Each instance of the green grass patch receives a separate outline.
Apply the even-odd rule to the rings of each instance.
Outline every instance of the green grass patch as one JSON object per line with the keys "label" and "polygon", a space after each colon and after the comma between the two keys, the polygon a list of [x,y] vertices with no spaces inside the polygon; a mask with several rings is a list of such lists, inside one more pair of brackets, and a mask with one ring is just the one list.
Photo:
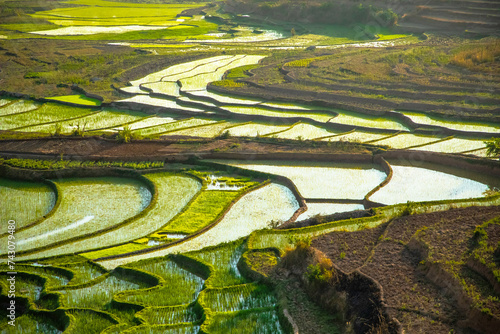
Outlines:
{"label": "green grass patch", "polygon": [[68,102],[81,105],[88,106],[100,106],[101,102],[99,100],[87,97],[87,96],[80,94],[76,95],[70,95],[64,96],[50,97],[46,99],[64,102]]}
{"label": "green grass patch", "polygon": [[173,220],[166,227],[162,229],[160,233],[155,233],[153,237],[161,238],[162,233],[174,233],[191,234],[208,225],[215,220],[231,202],[239,196],[239,192],[225,191],[209,191],[203,190],[195,200],[190,205],[188,209]]}

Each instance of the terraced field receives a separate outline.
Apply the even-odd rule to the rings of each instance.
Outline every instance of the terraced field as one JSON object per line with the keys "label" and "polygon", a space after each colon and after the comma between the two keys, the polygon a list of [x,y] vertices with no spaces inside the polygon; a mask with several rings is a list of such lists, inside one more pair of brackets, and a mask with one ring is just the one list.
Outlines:
{"label": "terraced field", "polygon": [[[58,0],[50,1],[0,1],[0,203],[0,333],[169,333],[173,334],[252,333],[496,333],[500,319],[498,280],[500,181],[497,142],[500,137],[498,55],[498,38],[494,36],[499,0],[444,2],[377,2],[370,5],[312,1],[255,2],[250,0],[205,2],[134,0]],[[305,15],[292,21],[300,7]],[[427,33],[439,29],[451,36]],[[7,308],[15,301],[15,315]]]}

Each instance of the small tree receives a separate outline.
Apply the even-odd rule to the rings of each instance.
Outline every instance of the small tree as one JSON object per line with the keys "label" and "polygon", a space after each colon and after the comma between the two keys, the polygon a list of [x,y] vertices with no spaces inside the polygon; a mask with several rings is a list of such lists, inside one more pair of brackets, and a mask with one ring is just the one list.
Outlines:
{"label": "small tree", "polygon": [[486,144],[487,151],[486,153],[488,156],[495,157],[500,157],[500,138],[492,138],[491,140],[483,142]]}
{"label": "small tree", "polygon": [[292,36],[295,36],[296,34],[296,32],[294,28],[292,27],[291,31],[290,31]]}

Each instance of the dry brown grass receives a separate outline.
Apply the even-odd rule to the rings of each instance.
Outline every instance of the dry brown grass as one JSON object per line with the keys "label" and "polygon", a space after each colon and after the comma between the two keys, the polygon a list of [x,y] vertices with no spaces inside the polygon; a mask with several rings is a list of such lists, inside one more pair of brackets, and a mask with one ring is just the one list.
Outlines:
{"label": "dry brown grass", "polygon": [[462,51],[458,53],[451,59],[451,63],[458,66],[464,67],[470,70],[475,71],[490,71],[494,70],[494,66],[492,66],[500,55],[500,42],[496,41],[490,44],[477,46],[471,49]]}

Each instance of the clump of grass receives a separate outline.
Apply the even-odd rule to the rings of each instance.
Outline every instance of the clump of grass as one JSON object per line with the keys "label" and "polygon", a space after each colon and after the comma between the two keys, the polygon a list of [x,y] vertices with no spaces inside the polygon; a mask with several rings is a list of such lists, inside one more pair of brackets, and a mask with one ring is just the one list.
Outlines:
{"label": "clump of grass", "polygon": [[135,140],[140,139],[140,136],[136,133],[132,131],[129,125],[127,125],[123,127],[123,130],[120,130],[117,135],[117,140],[120,142],[128,143],[132,140]]}
{"label": "clump of grass", "polygon": [[495,42],[490,44],[478,46],[474,46],[474,48],[462,51],[458,53],[451,59],[451,63],[455,65],[467,68],[467,69],[475,71],[480,70],[486,70],[491,71],[491,67],[487,63],[493,63],[500,55],[500,42]]}
{"label": "clump of grass", "polygon": [[215,86],[216,86],[232,88],[241,88],[246,86],[248,84],[241,82],[237,82],[233,80],[223,80],[219,81],[217,81],[210,83]]}

